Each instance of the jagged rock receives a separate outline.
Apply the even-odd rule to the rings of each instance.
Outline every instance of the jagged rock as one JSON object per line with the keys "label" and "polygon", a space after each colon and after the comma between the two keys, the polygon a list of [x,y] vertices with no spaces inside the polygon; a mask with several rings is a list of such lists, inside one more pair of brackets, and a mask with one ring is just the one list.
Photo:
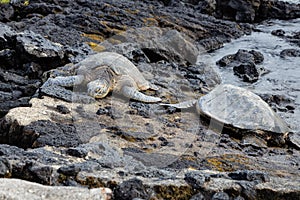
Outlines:
{"label": "jagged rock", "polygon": [[288,142],[291,144],[289,145],[299,150],[300,148],[300,138],[299,133],[290,133],[288,137]]}
{"label": "jagged rock", "polygon": [[11,20],[12,19],[13,19],[15,13],[13,8],[10,4],[6,4],[0,3],[0,22],[6,22]]}
{"label": "jagged rock", "polygon": [[270,179],[268,175],[266,173],[258,171],[250,171],[247,170],[243,171],[238,171],[229,173],[228,176],[235,180],[242,180],[253,181],[258,180],[256,181],[266,182],[270,181]]}
{"label": "jagged rock", "polygon": [[284,1],[271,1],[265,0],[267,1],[261,1],[261,5],[259,11],[258,13],[257,11],[257,18],[258,20],[271,19],[269,18],[278,19],[283,19],[287,20],[288,19],[292,19],[299,18],[300,14],[300,12],[299,3],[295,3]]}
{"label": "jagged rock", "polygon": [[85,200],[91,199],[108,200],[111,198],[112,192],[109,188],[98,188],[90,189],[74,187],[70,187],[56,186],[54,187],[50,186],[46,186],[35,183],[30,182],[16,179],[0,179],[0,184],[1,188],[0,194],[1,198],[6,199],[14,199],[18,200],[25,199],[39,200],[44,199],[50,200],[63,199],[87,199]]}
{"label": "jagged rock", "polygon": [[[141,49],[150,61],[151,62],[157,62],[163,60],[170,62],[176,62],[182,64],[195,64],[199,53],[199,51],[195,45],[191,43],[191,38],[185,37],[182,34],[175,30],[158,28],[156,27],[146,27],[144,28],[135,29],[124,32],[119,36],[117,35],[112,38],[100,44],[109,50],[117,50],[117,52],[122,54],[126,54],[129,46],[134,49]],[[118,44],[116,47],[111,47],[112,45],[110,41],[114,42],[116,39],[126,44],[125,49],[123,44],[122,47],[124,48],[118,48]],[[113,40],[111,39],[116,38]]]}
{"label": "jagged rock", "polygon": [[257,81],[259,77],[260,73],[259,68],[258,70],[254,63],[244,63],[246,64],[241,64],[233,67],[234,74],[241,78],[244,82],[248,82],[252,83]]}
{"label": "jagged rock", "polygon": [[12,167],[8,159],[4,157],[5,158],[0,158],[0,176],[1,178],[6,177],[12,176],[11,175],[12,171]]}
{"label": "jagged rock", "polygon": [[[56,66],[62,65],[65,61],[64,62],[65,53],[63,49],[62,45],[53,43],[43,37],[42,36],[31,31],[24,31],[23,33],[19,33],[17,36],[16,41],[16,48],[18,52],[22,55],[23,59],[29,62],[30,61],[34,61],[38,63],[42,64],[43,67],[53,68]],[[51,61],[50,63],[48,62]]]}
{"label": "jagged rock", "polygon": [[114,198],[122,200],[131,200],[134,198],[141,198],[148,199],[149,197],[149,195],[142,181],[138,179],[131,179],[127,181],[125,181],[119,185],[118,185],[114,191]]}
{"label": "jagged rock", "polygon": [[278,30],[273,30],[271,33],[272,35],[279,36],[281,37],[285,35],[285,31],[281,29],[276,29]]}
{"label": "jagged rock", "polygon": [[0,50],[2,50],[10,47],[11,46],[13,41],[16,36],[16,34],[17,34],[15,30],[14,30],[10,27],[0,22]]}
{"label": "jagged rock", "polygon": [[[71,119],[78,114],[83,115],[82,111],[75,107],[82,105],[80,104],[74,104],[61,101],[56,101],[51,98],[44,97],[44,99],[33,98],[30,103],[33,107],[24,108],[24,107],[12,109],[5,117],[5,123],[9,134],[1,136],[1,141],[5,141],[11,144],[24,147],[38,147],[47,145],[56,146],[67,146],[65,147],[75,146],[88,141],[98,130],[100,124],[95,124],[91,121],[87,122],[81,122],[78,124],[64,124],[60,122],[75,122]],[[63,105],[76,112],[64,113],[60,113],[55,107]],[[93,111],[85,116],[88,119],[92,119],[96,111]],[[95,109],[92,104],[85,105],[91,109]],[[82,134],[85,128],[89,129],[89,132]]]}
{"label": "jagged rock", "polygon": [[229,200],[230,198],[228,194],[224,192],[218,192],[216,193],[212,196],[212,200]]}
{"label": "jagged rock", "polygon": [[210,180],[210,177],[202,173],[200,173],[196,171],[194,172],[189,172],[185,174],[185,176],[184,180],[189,184],[195,189],[197,190],[203,188],[204,184]]}
{"label": "jagged rock", "polygon": [[191,197],[190,200],[205,200],[205,198],[201,192]]}
{"label": "jagged rock", "polygon": [[259,67],[255,65],[257,64],[261,64],[263,62],[264,58],[263,54],[257,51],[253,50],[249,51],[241,49],[235,54],[226,55],[218,61],[217,62],[218,65],[222,67],[233,67],[234,74],[241,78],[243,81],[248,82],[255,82],[259,79],[260,75],[266,72],[266,71],[263,67]]}
{"label": "jagged rock", "polygon": [[298,18],[300,14],[299,10],[299,4],[295,3],[294,4],[282,1],[268,1],[236,0],[217,0],[216,11],[216,15],[221,18],[228,19],[240,22],[248,22],[261,21],[265,19],[273,18],[278,19],[293,19]]}
{"label": "jagged rock", "polygon": [[280,53],[280,56],[284,58],[287,57],[300,57],[300,50],[296,49],[284,49],[286,50],[282,50]]}
{"label": "jagged rock", "polygon": [[300,195],[300,192],[299,177],[294,177],[294,179],[275,178],[271,178],[269,182],[257,184],[254,188],[256,190],[257,194],[256,198],[259,199],[265,199],[269,200],[274,199],[298,199]]}

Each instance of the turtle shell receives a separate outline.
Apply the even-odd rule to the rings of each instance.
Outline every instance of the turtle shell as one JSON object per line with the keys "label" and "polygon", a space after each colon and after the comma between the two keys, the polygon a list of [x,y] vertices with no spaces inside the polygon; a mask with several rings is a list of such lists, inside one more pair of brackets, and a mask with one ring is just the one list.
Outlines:
{"label": "turtle shell", "polygon": [[[86,76],[97,71],[97,67],[98,68],[102,66],[106,66],[108,67],[113,71],[115,75],[127,75],[131,77],[137,84],[140,88],[146,87],[146,89],[149,85],[149,84],[140,72],[132,62],[127,59],[127,58],[120,54],[112,52],[103,52],[92,55],[91,55],[86,58],[80,62],[75,65],[78,67],[76,74],[80,75],[84,75]],[[93,78],[97,78],[97,74],[91,77]]]}
{"label": "turtle shell", "polygon": [[219,122],[234,128],[250,130],[257,131],[264,131],[278,133],[285,133],[289,131],[287,124],[274,112],[270,106],[257,95],[245,89],[235,86],[228,84],[222,84],[213,89],[210,93],[200,98],[197,104],[197,110],[202,114],[218,121]]}

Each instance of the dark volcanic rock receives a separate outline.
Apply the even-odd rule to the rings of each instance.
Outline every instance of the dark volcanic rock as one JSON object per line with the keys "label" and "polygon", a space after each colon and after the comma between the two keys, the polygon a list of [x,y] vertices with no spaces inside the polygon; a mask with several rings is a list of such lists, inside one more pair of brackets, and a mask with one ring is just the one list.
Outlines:
{"label": "dark volcanic rock", "polygon": [[149,194],[148,194],[146,189],[143,185],[143,183],[141,180],[137,179],[131,179],[127,181],[125,181],[116,187],[114,191],[114,197],[115,199],[126,200],[131,200],[134,198],[138,198],[147,199],[149,198]]}
{"label": "dark volcanic rock", "polygon": [[204,174],[197,172],[189,172],[185,174],[185,176],[184,180],[189,184],[195,189],[197,190],[202,188],[204,184],[210,180],[210,177]]}
{"label": "dark volcanic rock", "polygon": [[15,39],[17,33],[9,26],[6,25],[0,22],[0,50],[1,50],[11,47],[14,39]]}
{"label": "dark volcanic rock", "polygon": [[65,63],[64,59],[65,53],[63,49],[62,45],[57,44],[53,43],[48,40],[47,40],[39,34],[37,34],[31,31],[24,31],[23,33],[19,33],[17,36],[16,41],[16,48],[17,52],[21,54],[23,58],[24,62],[36,62],[43,66],[44,69],[54,68],[61,65]]}
{"label": "dark volcanic rock", "polygon": [[244,82],[254,82],[258,80],[260,74],[254,63],[248,63],[244,64],[241,64],[233,67],[234,74],[241,78]]}
{"label": "dark volcanic rock", "polygon": [[0,177],[2,178],[11,176],[12,171],[12,167],[10,163],[7,158],[3,157],[5,158],[0,158]]}
{"label": "dark volcanic rock", "polygon": [[229,200],[230,198],[228,194],[224,192],[218,192],[216,193],[212,196],[212,200]]}
{"label": "dark volcanic rock", "polygon": [[249,22],[260,21],[271,18],[282,19],[294,19],[300,17],[300,11],[299,4],[294,4],[286,2],[280,1],[274,1],[262,0],[264,1],[256,0],[217,0],[216,11],[216,16],[224,19],[228,19],[240,22]]}
{"label": "dark volcanic rock", "polygon": [[280,36],[280,37],[285,35],[285,31],[281,29],[277,29],[279,30],[273,30],[271,33],[271,34],[276,36]]}
{"label": "dark volcanic rock", "polygon": [[290,146],[294,147],[295,149],[300,150],[300,138],[299,133],[290,133],[288,139],[289,144],[290,142]]}
{"label": "dark volcanic rock", "polygon": [[300,50],[298,49],[286,49],[280,52],[280,56],[284,58],[287,57],[300,57]]}
{"label": "dark volcanic rock", "polygon": [[240,77],[243,81],[248,82],[254,82],[258,80],[261,74],[265,73],[266,72],[264,68],[256,66],[256,64],[260,64],[263,62],[264,58],[263,54],[257,51],[253,50],[249,51],[241,49],[235,54],[227,55],[225,56],[217,62],[218,65],[222,67],[233,67],[234,74]]}
{"label": "dark volcanic rock", "polygon": [[190,200],[205,200],[205,198],[202,193],[197,193],[197,194],[191,197]]}
{"label": "dark volcanic rock", "polygon": [[258,171],[249,171],[246,170],[242,171],[238,171],[229,173],[228,176],[235,180],[240,180],[255,181],[266,182],[270,181],[270,179],[268,175],[266,173]]}

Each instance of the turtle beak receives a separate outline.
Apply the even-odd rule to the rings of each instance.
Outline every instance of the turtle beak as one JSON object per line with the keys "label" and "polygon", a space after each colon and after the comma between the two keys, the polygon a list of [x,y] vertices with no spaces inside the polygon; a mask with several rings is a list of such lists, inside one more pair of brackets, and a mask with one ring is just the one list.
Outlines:
{"label": "turtle beak", "polygon": [[102,98],[106,96],[109,92],[109,87],[107,82],[103,81],[96,80],[91,82],[87,85],[88,89],[88,94],[93,97],[96,98]]}

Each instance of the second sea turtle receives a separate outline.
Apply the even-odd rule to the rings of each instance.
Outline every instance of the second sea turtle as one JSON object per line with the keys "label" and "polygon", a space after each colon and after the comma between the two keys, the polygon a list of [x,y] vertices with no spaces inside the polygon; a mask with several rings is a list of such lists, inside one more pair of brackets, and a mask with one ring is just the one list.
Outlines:
{"label": "second sea turtle", "polygon": [[225,128],[229,128],[239,133],[254,132],[266,140],[272,139],[273,142],[279,145],[283,142],[282,139],[284,139],[289,131],[287,124],[282,120],[278,114],[274,112],[270,106],[257,95],[246,89],[228,84],[220,84],[211,91],[197,100],[192,100],[175,104],[160,104],[162,105],[175,107],[181,109],[190,107],[195,105],[198,112],[203,116],[207,118],[212,119],[220,124]]}

